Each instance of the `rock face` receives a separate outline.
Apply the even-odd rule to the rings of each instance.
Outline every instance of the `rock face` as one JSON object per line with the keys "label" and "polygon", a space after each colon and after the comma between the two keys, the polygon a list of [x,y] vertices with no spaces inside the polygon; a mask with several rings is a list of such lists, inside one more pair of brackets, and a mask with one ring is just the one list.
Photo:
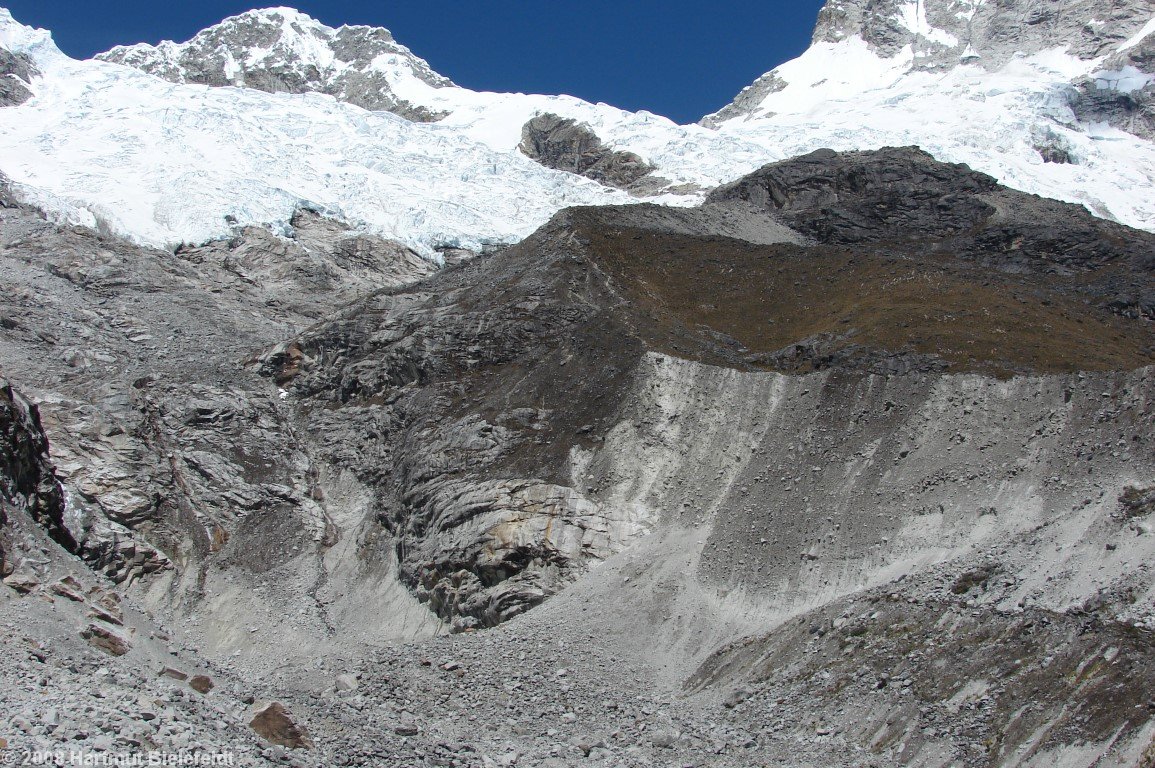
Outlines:
{"label": "rock face", "polygon": [[[293,548],[323,543],[327,553],[340,529],[326,518],[320,474],[286,419],[278,387],[244,370],[244,360],[324,317],[341,304],[381,286],[412,281],[435,268],[398,244],[352,233],[343,226],[302,209],[297,215],[292,239],[253,229],[239,231],[232,240],[167,252],[139,248],[82,229],[60,229],[20,206],[1,209],[0,265],[8,285],[43,285],[43,291],[13,290],[0,298],[0,344],[5,372],[20,380],[36,382],[35,396],[45,405],[56,470],[68,490],[69,507],[47,516],[76,543],[70,546],[95,570],[125,588],[172,578],[176,595],[204,588],[197,571],[206,559],[219,560],[254,579],[294,558]],[[316,606],[313,581],[303,576],[295,599]]]}
{"label": "rock face", "polygon": [[[379,293],[269,353],[261,369],[301,399],[302,432],[319,436],[322,461],[352,473],[374,492],[379,524],[395,543],[401,577],[430,608],[460,629],[502,623],[560,590],[591,566],[624,548],[655,525],[654,507],[620,499],[609,504],[606,485],[579,479],[611,430],[625,418],[620,406],[650,373],[645,350],[742,370],[864,370],[882,374],[977,370],[1000,375],[1143,366],[1153,362],[1147,314],[1152,281],[1152,237],[1093,219],[1083,212],[1001,189],[989,178],[908,149],[872,153],[824,153],[768,167],[714,194],[708,207],[691,213],[652,208],[578,209],[564,214],[528,240],[500,254],[441,273],[414,289]],[[818,243],[799,246],[797,233],[766,227],[761,245],[718,236],[723,226],[751,232],[775,215]],[[1118,340],[1118,344],[1087,347],[1086,329]],[[1124,286],[1142,299],[1120,306],[1114,287]],[[925,313],[925,283],[936,294],[934,316]]]}
{"label": "rock face", "polygon": [[523,126],[520,149],[525,155],[548,167],[585,176],[606,185],[628,189],[654,169],[633,153],[613,150],[603,145],[600,139],[588,126],[580,124],[575,120],[563,118],[552,114],[543,114],[535,117]]}
{"label": "rock face", "polygon": [[29,86],[33,77],[39,75],[32,61],[26,55],[19,53],[13,53],[5,49],[0,48],[0,107],[22,104],[32,96]]}
{"label": "rock face", "polygon": [[442,115],[408,102],[393,91],[393,84],[399,79],[414,80],[432,89],[453,85],[450,81],[433,72],[426,62],[395,41],[387,29],[347,25],[335,30],[291,9],[278,8],[249,12],[229,18],[180,45],[167,40],[156,47],[144,44],[115,48],[97,57],[105,61],[124,64],[176,83],[247,87],[269,92],[303,93],[320,92],[373,111],[388,111],[415,121],[437,121]]}
{"label": "rock face", "polygon": [[1155,140],[1155,29],[1130,47],[1108,58],[1099,70],[1091,76],[1078,80],[1070,97],[1072,108],[1079,119],[1088,122],[1105,122],[1148,140]]}
{"label": "rock face", "polygon": [[64,521],[65,504],[63,490],[55,474],[49,454],[48,441],[41,426],[38,410],[12,388],[9,382],[0,378],[0,443],[4,447],[0,454],[0,575],[8,576],[15,565],[10,561],[11,541],[5,547],[5,540],[9,539],[8,518],[14,515],[27,515],[70,553],[78,548]]}
{"label": "rock face", "polygon": [[1076,0],[1068,3],[1051,0],[1001,0],[997,3],[968,0],[828,0],[819,15],[813,41],[836,43],[858,34],[874,49],[889,58],[906,46],[913,46],[919,68],[934,69],[956,66],[963,59],[997,69],[1017,54],[1030,54],[1053,48],[1066,48],[1069,53],[1087,61],[1108,54],[1140,31],[1150,19],[1150,5],[1144,0]]}
{"label": "rock face", "polygon": [[766,167],[736,182],[716,189],[708,199],[716,203],[737,198],[781,215],[791,226],[822,243],[836,245],[870,242],[919,245],[933,240],[936,249],[949,250],[980,263],[1006,270],[1044,270],[1072,274],[1093,270],[1114,261],[1126,261],[1141,279],[1122,291],[1114,279],[1091,283],[1102,298],[1121,291],[1115,307],[1136,317],[1155,318],[1155,298],[1144,285],[1155,264],[1155,241],[1148,235],[1080,214],[1069,206],[999,188],[994,179],[963,166],[943,164],[916,148],[888,148],[877,152],[841,153],[826,150]]}

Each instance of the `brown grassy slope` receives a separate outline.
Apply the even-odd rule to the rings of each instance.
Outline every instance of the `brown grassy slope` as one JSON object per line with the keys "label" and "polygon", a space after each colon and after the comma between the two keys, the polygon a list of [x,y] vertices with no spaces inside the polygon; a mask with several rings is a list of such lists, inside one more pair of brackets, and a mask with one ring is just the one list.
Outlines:
{"label": "brown grassy slope", "polygon": [[578,229],[594,261],[612,277],[619,291],[630,301],[639,331],[654,350],[711,363],[756,367],[781,367],[757,358],[820,336],[823,350],[833,352],[855,347],[895,353],[903,352],[942,358],[952,371],[974,371],[1004,376],[1016,373],[1130,369],[1155,363],[1155,334],[1150,323],[1123,319],[1087,302],[1077,290],[1080,277],[1017,275],[989,270],[939,254],[904,256],[836,246],[757,245],[719,237],[695,237],[624,228],[608,229],[588,220]]}

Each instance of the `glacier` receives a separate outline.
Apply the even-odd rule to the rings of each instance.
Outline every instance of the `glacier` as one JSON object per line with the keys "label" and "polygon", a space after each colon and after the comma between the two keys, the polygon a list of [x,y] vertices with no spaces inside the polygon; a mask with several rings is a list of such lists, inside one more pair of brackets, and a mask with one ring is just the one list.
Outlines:
{"label": "glacier", "polygon": [[[684,126],[648,112],[631,112],[566,96],[479,92],[456,86],[398,44],[358,65],[404,103],[438,116],[434,122],[415,122],[389,112],[367,110],[325,92],[271,93],[253,88],[189,84],[109,61],[69,59],[55,47],[49,33],[22,25],[0,10],[0,46],[32,57],[39,70],[29,102],[0,110],[0,168],[16,194],[60,221],[89,225],[138,243],[167,248],[229,236],[237,226],[256,225],[288,233],[293,212],[303,206],[343,220],[354,228],[395,239],[436,260],[440,247],[483,248],[518,241],[566,206],[638,202],[638,198],[578,176],[544,168],[518,151],[525,122],[547,112],[588,125],[611,149],[633,152],[654,167],[669,191],[644,200],[675,205],[696,204],[712,188],[772,162],[826,147],[841,150],[917,145],[941,160],[965,163],[1019,190],[1085,205],[1093,214],[1155,231],[1155,145],[1114,127],[1078,122],[1068,102],[1073,80],[1101,72],[1102,59],[1081,59],[1058,47],[1018,56],[992,71],[971,55],[945,71],[919,67],[919,51],[910,45],[886,57],[855,36],[815,43],[803,55],[765,76],[771,87],[743,111]],[[277,45],[224,56],[230,79],[238,77],[239,67],[276,55],[279,65],[313,66],[326,77],[347,77],[351,66],[332,54],[336,31],[290,8],[250,12],[221,23],[271,23],[283,32]],[[158,59],[171,72],[182,47],[166,43],[110,51],[139,66]],[[958,42],[903,5],[901,21],[930,40]],[[1057,146],[1072,163],[1046,162],[1043,149]]]}

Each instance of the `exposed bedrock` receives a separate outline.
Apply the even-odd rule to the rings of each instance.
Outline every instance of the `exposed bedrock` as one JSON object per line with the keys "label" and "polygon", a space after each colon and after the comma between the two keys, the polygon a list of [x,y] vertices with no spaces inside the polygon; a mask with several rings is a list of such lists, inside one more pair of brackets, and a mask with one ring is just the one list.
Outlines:
{"label": "exposed bedrock", "polygon": [[1107,123],[1148,140],[1155,140],[1155,31],[1139,43],[1108,58],[1096,73],[1075,82],[1070,95],[1071,106],[1077,117],[1087,123]]}
{"label": "exposed bedrock", "polygon": [[1018,54],[1030,54],[1061,46],[1084,61],[1108,55],[1138,32],[1150,18],[1150,5],[1144,0],[1077,0],[1068,3],[1051,0],[1000,0],[996,3],[958,0],[829,0],[820,12],[814,36],[814,42],[836,42],[857,34],[883,56],[894,56],[906,46],[913,47],[918,67],[933,68],[955,66],[964,55],[989,67],[1000,67]]}
{"label": "exposed bedrock", "polygon": [[20,53],[13,53],[5,49],[0,49],[0,107],[12,106],[21,104],[28,100],[32,94],[29,88],[31,82],[39,73],[27,55]]}
{"label": "exposed bedrock", "polygon": [[[255,631],[271,649],[260,664],[307,655],[320,637],[340,646],[501,624],[557,594],[618,556],[677,529],[702,542],[685,576],[698,584],[692,602],[714,589],[750,592],[767,624],[897,576],[903,563],[948,563],[989,542],[1012,539],[1052,518],[1089,524],[1122,495],[1142,499],[1149,488],[1149,374],[1118,374],[1152,365],[1150,236],[1093,219],[1082,210],[1003,190],[986,177],[908,149],[810,156],[764,168],[694,210],[636,206],[568,209],[520,245],[435,272],[388,242],[355,237],[318,215],[301,211],[290,238],[245,229],[232,240],[166,253],[130,247],[85,231],[57,229],[19,208],[4,209],[3,266],[17,288],[0,295],[0,354],[12,378],[36,382],[59,473],[70,495],[69,527],[83,543],[119,542],[101,570],[159,610],[203,620],[196,643],[221,658],[250,646]],[[694,658],[761,625],[723,620],[687,650],[673,631],[670,649]],[[1040,589],[1056,611],[1069,606],[1060,573],[1037,569],[1053,579]]]}
{"label": "exposed bedrock", "polygon": [[56,475],[50,458],[48,441],[40,422],[38,409],[15,390],[8,381],[0,379],[0,518],[0,577],[8,577],[17,567],[18,552],[26,542],[28,523],[38,526],[67,551],[76,552],[77,545],[64,523],[65,505],[64,492]]}
{"label": "exposed bedrock", "polygon": [[588,177],[605,185],[631,190],[639,185],[654,169],[634,153],[613,150],[606,146],[591,128],[574,120],[547,113],[535,116],[523,126],[520,149],[525,155],[547,167]]}
{"label": "exposed bedrock", "polygon": [[[1150,291],[1150,237],[1094,220],[1081,211],[1001,189],[988,178],[909,149],[873,153],[821,153],[769,167],[717,193],[702,210],[678,211],[648,206],[570,210],[514,248],[446,271],[413,288],[382,291],[268,353],[260,369],[287,388],[298,405],[298,434],[314,436],[317,460],[350,472],[373,493],[378,525],[393,539],[402,579],[424,603],[459,629],[499,623],[537,604],[661,523],[724,508],[730,513],[758,507],[765,518],[744,518],[742,531],[786,530],[777,515],[829,518],[836,502],[878,517],[841,545],[861,559],[855,566],[834,559],[846,587],[879,563],[890,563],[919,510],[890,509],[888,498],[913,498],[896,462],[924,449],[953,495],[939,500],[954,527],[976,529],[1005,518],[970,520],[971,510],[998,508],[998,492],[951,465],[969,450],[967,427],[949,435],[914,433],[944,422],[934,415],[973,386],[970,409],[1001,425],[1037,397],[998,379],[955,374],[990,373],[1019,385],[1031,376],[1081,370],[1128,370],[1151,364],[1151,328],[1139,312],[1119,312],[1105,284]],[[753,548],[770,587],[804,595],[797,582],[824,571],[819,533],[801,530],[777,543]],[[728,471],[744,471],[754,450],[771,450],[783,466],[772,492],[782,498],[777,513],[729,494]],[[806,490],[829,466],[811,456],[811,442],[844,472],[856,462],[876,468],[862,478],[870,490]],[[711,553],[743,538],[721,526],[703,556],[703,574],[736,567],[743,558]],[[682,372],[669,383],[671,418],[649,403],[649,388],[666,386],[659,360]],[[831,383],[827,402],[812,396],[826,381],[754,373],[766,369],[792,372],[825,371]],[[833,428],[862,421],[862,439],[823,437],[827,417]],[[1000,445],[1000,462],[1023,446],[1002,432],[977,440]],[[643,444],[610,450],[631,429],[647,434]],[[643,450],[669,444],[685,462]],[[756,412],[767,420],[743,432],[741,419]],[[876,465],[874,440],[894,445]],[[699,392],[696,376],[720,382]],[[985,245],[1011,237],[1010,249]]]}

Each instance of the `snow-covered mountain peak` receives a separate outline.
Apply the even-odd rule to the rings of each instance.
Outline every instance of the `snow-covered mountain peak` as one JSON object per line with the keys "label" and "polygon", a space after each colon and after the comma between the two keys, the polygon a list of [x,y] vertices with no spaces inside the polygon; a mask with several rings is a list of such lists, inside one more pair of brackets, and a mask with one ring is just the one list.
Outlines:
{"label": "snow-covered mountain peak", "polygon": [[269,92],[323,93],[373,111],[389,111],[416,121],[433,121],[444,115],[397,95],[412,82],[431,88],[451,87],[453,82],[433,71],[426,62],[396,41],[388,29],[365,26],[344,26],[334,29],[293,8],[275,7],[238,14],[208,28],[183,43],[165,41],[155,46],[144,44],[120,46],[97,56],[100,60],[127,65],[175,83],[246,87]]}
{"label": "snow-covered mountain peak", "polygon": [[11,53],[24,56],[41,68],[67,58],[57,47],[49,31],[35,28],[22,24],[14,18],[8,9],[0,7],[0,47]]}

